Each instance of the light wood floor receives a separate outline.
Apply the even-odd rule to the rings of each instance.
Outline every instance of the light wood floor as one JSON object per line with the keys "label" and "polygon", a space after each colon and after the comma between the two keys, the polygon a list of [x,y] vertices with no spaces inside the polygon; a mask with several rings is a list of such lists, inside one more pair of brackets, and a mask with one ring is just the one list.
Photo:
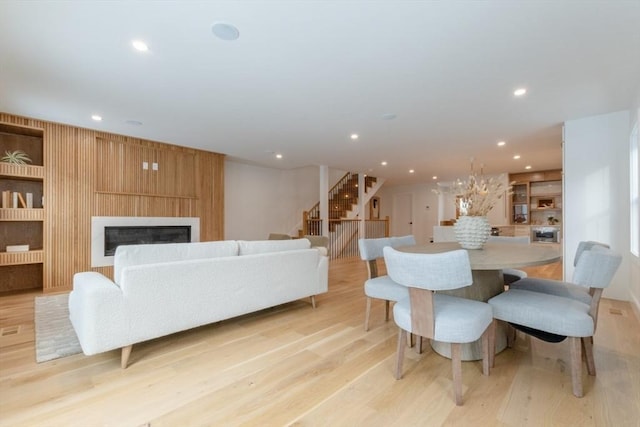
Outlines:
{"label": "light wood floor", "polygon": [[[301,301],[134,346],[129,368],[121,370],[118,350],[90,357],[81,354],[41,364],[34,362],[33,293],[0,297],[0,426],[221,426],[250,425],[269,426],[300,425],[317,426],[434,426],[443,425],[506,426],[638,426],[640,415],[640,325],[628,303],[609,300],[602,301],[594,349],[598,377],[584,376],[585,398],[577,399],[572,394],[567,343],[549,344],[519,335],[515,347],[497,355],[495,367],[489,377],[482,376],[480,362],[463,362],[464,407],[453,405],[450,361],[428,350],[420,356],[412,350],[406,351],[403,379],[397,381],[392,377],[397,333],[394,321],[384,322],[382,302],[374,305],[371,331],[363,332],[364,300],[362,285],[367,273],[361,260],[332,261],[329,293],[318,297],[318,309],[312,309],[307,301]],[[560,277],[560,264],[528,270],[530,275]]]}

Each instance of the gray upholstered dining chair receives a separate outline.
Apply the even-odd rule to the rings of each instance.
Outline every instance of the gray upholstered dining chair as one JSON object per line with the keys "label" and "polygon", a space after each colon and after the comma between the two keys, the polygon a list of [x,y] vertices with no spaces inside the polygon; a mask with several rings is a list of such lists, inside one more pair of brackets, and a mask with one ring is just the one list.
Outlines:
{"label": "gray upholstered dining chair", "polygon": [[[574,269],[574,278],[569,282],[565,282],[556,280],[540,278],[524,278],[510,285],[511,288],[538,292],[570,298],[587,304],[591,304],[592,297],[594,290],[580,284],[575,279],[575,275],[576,271]],[[597,246],[604,248],[609,248],[609,246],[603,243],[592,241],[581,241],[578,245],[574,259],[573,266],[577,267],[581,254],[585,251]]]}
{"label": "gray upholstered dining chair", "polygon": [[409,246],[417,244],[413,235],[406,236],[365,239],[359,239],[358,244],[361,259],[366,262],[368,274],[368,278],[364,284],[364,291],[367,298],[366,306],[364,327],[365,331],[369,331],[369,324],[372,301],[374,299],[380,299],[385,300],[385,320],[389,321],[390,301],[395,302],[408,296],[407,288],[396,283],[387,275],[380,276],[378,272],[378,259],[383,259],[383,248],[387,246],[396,248],[402,246]]}
{"label": "gray upholstered dining chair", "polygon": [[598,244],[580,252],[573,278],[573,284],[557,282],[558,289],[572,289],[576,286],[591,289],[590,301],[584,302],[569,292],[565,296],[522,289],[511,288],[505,292],[492,298],[487,302],[492,306],[495,319],[508,322],[516,328],[538,338],[551,342],[559,342],[568,336],[571,355],[571,371],[573,394],[577,397],[583,397],[582,374],[582,351],[583,347],[589,375],[596,376],[593,354],[593,336],[596,329],[599,303],[603,288],[609,285],[621,262],[622,256]]}
{"label": "gray upholstered dining chair", "polygon": [[394,306],[394,319],[399,328],[395,377],[401,379],[406,337],[404,331],[426,338],[451,343],[452,370],[454,399],[456,405],[462,405],[462,379],[461,344],[470,343],[482,338],[483,356],[483,374],[488,375],[493,362],[494,340],[494,326],[491,307],[487,303],[434,292],[465,287],[473,283],[470,261],[466,250],[457,250],[435,254],[418,254],[401,252],[386,246],[383,251],[388,273],[392,280],[408,288],[408,297],[397,302]]}

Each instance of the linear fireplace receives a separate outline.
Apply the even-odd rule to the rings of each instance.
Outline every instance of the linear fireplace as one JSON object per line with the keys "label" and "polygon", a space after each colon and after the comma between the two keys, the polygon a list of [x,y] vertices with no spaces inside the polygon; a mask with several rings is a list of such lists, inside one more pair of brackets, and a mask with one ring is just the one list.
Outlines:
{"label": "linear fireplace", "polygon": [[144,244],[175,243],[195,242],[199,240],[199,218],[193,217],[92,217],[92,248],[91,255],[93,267],[113,265],[113,257],[118,245]]}

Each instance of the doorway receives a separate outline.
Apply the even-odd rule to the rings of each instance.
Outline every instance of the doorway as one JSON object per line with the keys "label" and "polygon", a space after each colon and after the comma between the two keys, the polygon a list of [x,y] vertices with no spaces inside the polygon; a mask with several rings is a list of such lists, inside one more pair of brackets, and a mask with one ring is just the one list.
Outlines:
{"label": "doorway", "polygon": [[395,236],[401,236],[413,234],[412,198],[413,198],[412,193],[400,193],[393,196],[393,212],[391,234]]}

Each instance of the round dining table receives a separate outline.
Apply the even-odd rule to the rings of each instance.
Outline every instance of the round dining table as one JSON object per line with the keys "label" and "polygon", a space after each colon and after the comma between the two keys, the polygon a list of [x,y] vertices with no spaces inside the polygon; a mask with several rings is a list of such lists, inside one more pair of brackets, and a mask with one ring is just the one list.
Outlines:
{"label": "round dining table", "polygon": [[[559,245],[541,243],[527,244],[498,243],[487,242],[482,249],[474,250],[467,250],[471,264],[473,283],[467,287],[445,291],[437,291],[446,294],[485,302],[494,296],[504,291],[504,284],[503,269],[535,266],[558,262],[562,257]],[[400,247],[396,250],[411,253],[433,254],[462,249],[458,242],[441,242],[419,245]],[[471,343],[462,345],[462,360],[482,360],[482,351],[481,340]],[[506,331],[499,326],[496,330],[496,354],[506,348]],[[431,344],[434,351],[450,359],[450,344],[432,340]]]}

